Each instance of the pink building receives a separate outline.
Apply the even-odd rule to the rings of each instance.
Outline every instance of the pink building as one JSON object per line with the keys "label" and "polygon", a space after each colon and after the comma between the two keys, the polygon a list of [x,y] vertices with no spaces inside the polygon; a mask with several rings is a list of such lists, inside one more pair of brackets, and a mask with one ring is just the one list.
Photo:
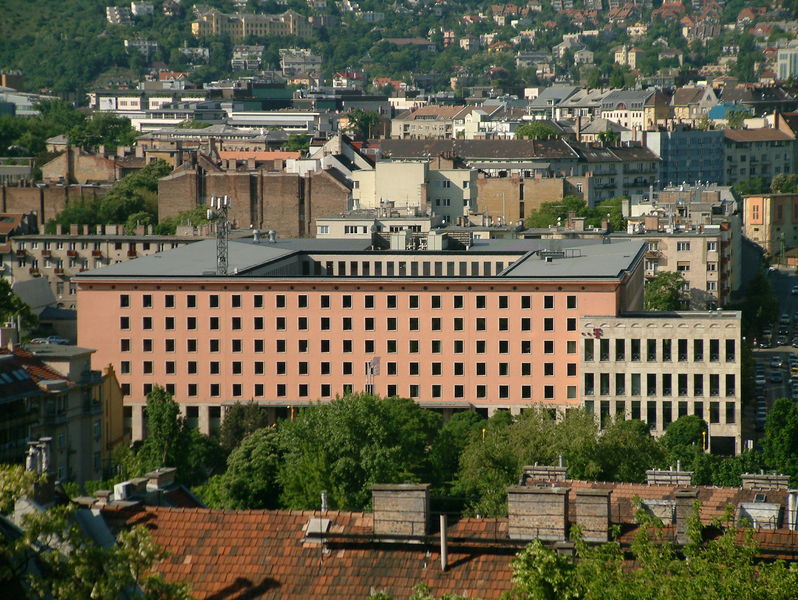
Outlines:
{"label": "pink building", "polygon": [[216,242],[208,241],[82,274],[78,280],[78,339],[81,346],[95,348],[95,368],[112,363],[124,390],[126,414],[134,439],[143,437],[145,396],[156,383],[171,391],[189,419],[207,433],[218,427],[226,404],[252,400],[270,408],[273,419],[289,415],[293,408],[331,399],[347,390],[370,390],[379,395],[412,397],[422,405],[448,412],[468,408],[520,411],[531,404],[560,408],[582,404],[583,316],[596,315],[617,316],[642,309],[644,243],[636,241],[606,243],[584,240],[475,240],[467,251],[370,251],[367,241],[291,239],[274,241],[230,240],[230,276],[215,276]]}

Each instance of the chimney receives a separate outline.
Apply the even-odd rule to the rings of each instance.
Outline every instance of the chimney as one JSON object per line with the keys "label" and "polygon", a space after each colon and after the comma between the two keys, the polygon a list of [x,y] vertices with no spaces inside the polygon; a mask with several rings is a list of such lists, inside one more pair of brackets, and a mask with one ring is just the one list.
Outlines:
{"label": "chimney", "polygon": [[577,116],[576,119],[575,129],[576,131],[576,139],[577,143],[582,141],[582,136],[581,132],[582,126],[582,116]]}
{"label": "chimney", "polygon": [[89,225],[85,224],[83,226],[83,235],[89,235]]}
{"label": "chimney", "polygon": [[772,473],[764,474],[766,473],[755,474],[747,473],[741,475],[742,487],[743,489],[759,491],[782,490],[787,490],[789,487],[789,476]]}
{"label": "chimney", "polygon": [[539,465],[535,464],[530,466],[524,466],[521,478],[522,482],[527,479],[551,481],[554,482],[564,482],[567,478],[567,467],[561,466]]}
{"label": "chimney", "polygon": [[567,539],[568,529],[568,498],[569,488],[561,487],[542,487],[510,486],[508,490],[508,517],[509,523],[508,532],[510,539],[531,540],[536,538],[548,541],[563,541]]}
{"label": "chimney", "polygon": [[647,470],[646,472],[648,485],[660,485],[687,486],[691,485],[693,472],[689,471],[682,471],[677,468],[677,470]]}
{"label": "chimney", "polygon": [[60,224],[56,224],[56,234],[58,235],[62,235],[63,230],[63,226]]}
{"label": "chimney", "polygon": [[162,467],[143,475],[148,479],[147,488],[148,491],[152,491],[165,488],[171,486],[174,482],[175,478],[176,468],[172,467]]}
{"label": "chimney", "polygon": [[681,544],[686,544],[689,540],[687,529],[687,521],[692,515],[695,508],[694,504],[697,499],[698,493],[696,489],[681,489],[674,492],[675,508],[675,517],[676,543]]}
{"label": "chimney", "polygon": [[373,531],[375,535],[424,536],[427,532],[427,524],[429,512],[429,490],[430,484],[373,484],[372,489]]}
{"label": "chimney", "polygon": [[69,227],[69,235],[73,235],[74,236],[79,235],[79,225],[77,224],[70,224]]}
{"label": "chimney", "polygon": [[111,490],[95,490],[94,495],[97,499],[97,505],[104,505],[108,504],[112,493]]}
{"label": "chimney", "polygon": [[610,514],[611,516],[610,505],[611,489],[582,489],[576,491],[576,523],[581,529],[582,539],[587,542],[594,542],[605,543],[609,541]]}

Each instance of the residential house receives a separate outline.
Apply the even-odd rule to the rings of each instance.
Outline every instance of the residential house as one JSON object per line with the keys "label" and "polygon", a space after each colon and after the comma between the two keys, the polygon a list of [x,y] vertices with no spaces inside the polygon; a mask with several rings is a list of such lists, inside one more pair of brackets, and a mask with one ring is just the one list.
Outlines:
{"label": "residential house", "polygon": [[153,15],[154,13],[154,5],[152,2],[144,1],[135,1],[135,0],[130,3],[130,9],[133,16],[139,17]]}
{"label": "residential house", "polygon": [[557,107],[566,100],[580,91],[580,88],[573,86],[555,85],[542,89],[537,97],[529,103],[529,110],[531,115],[538,119],[556,119]]}
{"label": "residential house", "polygon": [[583,49],[576,50],[573,55],[574,60],[574,64],[579,65],[588,65],[593,64],[594,60],[594,54],[592,51],[582,48]]}
{"label": "residential house", "polygon": [[695,123],[703,117],[706,116],[710,109],[718,103],[718,98],[714,91],[711,87],[698,87],[684,86],[676,89],[671,99],[672,118],[678,121]]}
{"label": "residential house", "polygon": [[[725,164],[725,133],[721,130],[676,129],[669,131],[649,131],[641,132],[636,137],[660,159],[658,179],[660,183],[659,187],[684,183],[692,184],[697,181],[720,184],[726,181]],[[635,140],[635,134],[622,134],[621,140]]]}
{"label": "residential house", "polygon": [[661,123],[666,122],[669,117],[669,99],[660,90],[615,90],[602,98],[600,116],[618,123],[629,129],[648,130],[654,129]]}
{"label": "residential house", "polygon": [[645,53],[642,49],[633,47],[631,48],[625,45],[615,47],[612,51],[615,63],[622,66],[627,66],[633,70],[637,68],[637,61]]}
{"label": "residential house", "polygon": [[109,24],[116,25],[132,25],[133,23],[132,13],[129,7],[106,6],[106,19]]}
{"label": "residential house", "polygon": [[441,139],[451,139],[454,135],[454,120],[472,109],[464,106],[451,106],[429,105],[401,113],[391,120],[391,138],[398,139],[422,138]]}
{"label": "residential house", "polygon": [[283,75],[292,75],[298,73],[319,73],[321,70],[322,60],[320,56],[316,56],[309,49],[293,48],[288,49],[279,49],[280,61],[280,65]]}
{"label": "residential house", "polygon": [[798,77],[798,46],[777,49],[777,63],[776,67],[778,80],[783,81]]}
{"label": "residential house", "polygon": [[241,70],[248,71],[260,70],[262,63],[262,57],[266,47],[262,45],[252,45],[248,46],[240,45],[234,47],[232,57],[230,64],[233,71]]}

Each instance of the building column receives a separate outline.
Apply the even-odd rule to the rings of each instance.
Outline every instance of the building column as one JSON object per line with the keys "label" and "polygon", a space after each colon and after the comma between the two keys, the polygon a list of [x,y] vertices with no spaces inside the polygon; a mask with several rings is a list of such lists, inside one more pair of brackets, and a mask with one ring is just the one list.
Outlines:
{"label": "building column", "polygon": [[143,404],[132,405],[132,408],[131,441],[138,441],[143,439],[144,435],[143,411],[146,406]]}
{"label": "building column", "polygon": [[210,418],[209,414],[210,406],[206,404],[198,405],[198,429],[202,434],[210,435]]}

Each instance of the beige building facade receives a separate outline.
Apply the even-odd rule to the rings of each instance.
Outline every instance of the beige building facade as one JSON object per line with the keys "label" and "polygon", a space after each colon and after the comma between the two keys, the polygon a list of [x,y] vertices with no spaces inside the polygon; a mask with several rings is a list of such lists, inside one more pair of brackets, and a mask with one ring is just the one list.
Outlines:
{"label": "beige building facade", "polygon": [[738,453],[743,449],[742,431],[741,360],[741,313],[735,311],[711,312],[654,313],[632,313],[617,317],[587,316],[580,318],[583,385],[583,405],[604,426],[614,419],[640,419],[648,424],[653,433],[661,435],[669,424],[682,416],[697,415],[709,424],[708,447],[715,451]]}

